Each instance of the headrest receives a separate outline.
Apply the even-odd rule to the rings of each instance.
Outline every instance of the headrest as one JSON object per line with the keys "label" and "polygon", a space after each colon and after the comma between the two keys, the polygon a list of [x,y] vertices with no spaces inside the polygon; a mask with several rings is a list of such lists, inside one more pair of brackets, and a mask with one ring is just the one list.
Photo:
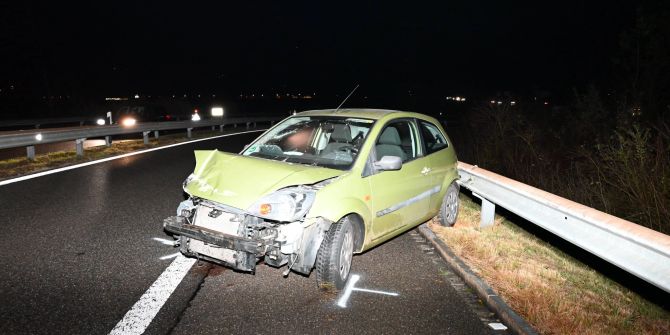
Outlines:
{"label": "headrest", "polygon": [[398,132],[396,128],[392,127],[387,127],[383,132],[380,137],[378,141],[379,144],[397,145],[397,146],[401,145],[401,140]]}
{"label": "headrest", "polygon": [[333,127],[333,131],[331,135],[330,140],[332,142],[351,142],[352,138],[351,137],[351,133],[350,128],[348,125],[344,124],[334,124]]}

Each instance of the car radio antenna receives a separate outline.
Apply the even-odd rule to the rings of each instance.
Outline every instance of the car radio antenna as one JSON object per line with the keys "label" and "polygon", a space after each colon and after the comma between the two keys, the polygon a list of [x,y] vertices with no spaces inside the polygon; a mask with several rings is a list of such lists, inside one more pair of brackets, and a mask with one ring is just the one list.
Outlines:
{"label": "car radio antenna", "polygon": [[348,99],[356,90],[360,85],[358,83],[356,86],[349,94],[340,104],[336,109],[334,112],[337,112]]}

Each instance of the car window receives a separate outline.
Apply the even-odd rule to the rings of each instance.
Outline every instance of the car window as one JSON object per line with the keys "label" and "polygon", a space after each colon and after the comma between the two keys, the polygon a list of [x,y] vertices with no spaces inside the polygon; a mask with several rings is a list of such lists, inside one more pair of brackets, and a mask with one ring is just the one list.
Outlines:
{"label": "car window", "polygon": [[420,124],[421,132],[426,148],[427,154],[435,152],[444,148],[448,147],[448,143],[445,137],[435,125],[431,123],[424,121],[420,121],[419,124]]}
{"label": "car window", "polygon": [[373,120],[366,119],[329,116],[315,116],[309,117],[298,116],[287,119],[265,134],[243,151],[243,155],[295,163],[311,165],[346,170],[350,168],[355,161],[369,131],[374,124]]}
{"label": "car window", "polygon": [[380,134],[377,140],[375,148],[377,161],[378,160],[385,156],[398,156],[405,162],[414,159],[420,155],[418,135],[413,123],[409,121],[398,121],[390,124],[385,127]]}

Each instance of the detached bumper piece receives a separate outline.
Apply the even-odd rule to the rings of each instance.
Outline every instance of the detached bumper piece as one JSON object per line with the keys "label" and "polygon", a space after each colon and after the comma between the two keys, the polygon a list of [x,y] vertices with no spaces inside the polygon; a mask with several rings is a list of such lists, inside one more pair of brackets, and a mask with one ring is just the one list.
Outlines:
{"label": "detached bumper piece", "polygon": [[264,255],[269,244],[262,240],[256,240],[222,233],[215,230],[200,226],[188,224],[183,216],[172,216],[164,219],[164,226],[165,230],[181,237],[181,241],[180,251],[184,254],[228,266],[241,271],[254,272],[256,267],[257,257]]}

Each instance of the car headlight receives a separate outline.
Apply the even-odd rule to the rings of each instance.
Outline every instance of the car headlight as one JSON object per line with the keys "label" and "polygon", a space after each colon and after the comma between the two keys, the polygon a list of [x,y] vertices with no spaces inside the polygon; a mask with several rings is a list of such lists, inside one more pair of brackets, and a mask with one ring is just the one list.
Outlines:
{"label": "car headlight", "polygon": [[301,187],[292,187],[276,191],[263,197],[253,204],[247,211],[253,215],[267,219],[286,222],[295,221],[304,216],[311,207],[314,201],[316,192],[313,190]]}

